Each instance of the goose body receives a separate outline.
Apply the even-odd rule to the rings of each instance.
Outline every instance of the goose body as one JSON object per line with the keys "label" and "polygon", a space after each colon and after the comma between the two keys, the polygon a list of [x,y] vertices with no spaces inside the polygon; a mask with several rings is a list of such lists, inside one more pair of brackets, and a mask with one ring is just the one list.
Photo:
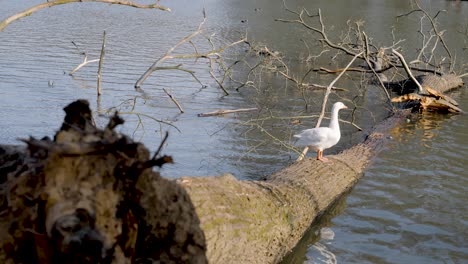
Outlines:
{"label": "goose body", "polygon": [[296,145],[309,147],[317,152],[317,159],[323,161],[327,161],[327,159],[323,157],[323,151],[335,145],[339,142],[341,135],[338,119],[338,112],[342,109],[347,108],[343,103],[338,102],[333,105],[331,119],[330,123],[328,127],[321,127],[304,130],[299,134],[293,136],[299,139],[296,143]]}

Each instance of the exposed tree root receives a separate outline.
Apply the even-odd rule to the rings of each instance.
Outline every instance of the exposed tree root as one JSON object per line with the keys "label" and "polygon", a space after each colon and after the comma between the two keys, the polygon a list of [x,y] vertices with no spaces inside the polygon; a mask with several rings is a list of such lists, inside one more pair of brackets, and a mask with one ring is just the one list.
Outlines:
{"label": "exposed tree root", "polygon": [[112,129],[124,121],[115,115],[104,130],[97,129],[91,122],[91,112],[86,101],[79,100],[64,108],[67,114],[60,130],[53,141],[47,138],[39,140],[32,138],[23,141],[27,143],[27,149],[9,146],[0,146],[0,263],[145,263],[149,262],[172,263],[207,263],[205,239],[193,206],[185,190],[175,183],[161,177],[149,168],[173,161],[167,156],[150,158],[149,151],[143,146],[116,132]]}

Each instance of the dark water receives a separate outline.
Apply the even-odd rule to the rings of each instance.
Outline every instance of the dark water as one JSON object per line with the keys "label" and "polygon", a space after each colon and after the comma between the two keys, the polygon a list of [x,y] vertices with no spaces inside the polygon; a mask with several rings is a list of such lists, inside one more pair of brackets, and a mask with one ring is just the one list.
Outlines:
{"label": "dark water", "polygon": [[[298,155],[279,141],[288,142],[292,134],[304,128],[315,125],[315,119],[302,119],[302,125],[292,125],[290,120],[279,117],[315,115],[324,93],[306,92],[306,100],[311,107],[305,109],[304,96],[291,85],[272,74],[255,76],[257,88],[243,88],[240,93],[231,89],[226,97],[209,74],[207,60],[168,61],[168,66],[183,63],[186,68],[195,71],[203,87],[184,72],[162,71],[154,74],[143,84],[144,93],[135,91],[133,85],[143,72],[170,47],[195,30],[202,19],[202,9],[205,5],[208,19],[203,36],[211,36],[217,44],[236,40],[247,31],[251,42],[262,43],[282,53],[292,72],[299,75],[308,69],[303,57],[307,55],[302,39],[309,41],[312,55],[319,53],[312,36],[301,27],[275,22],[274,18],[291,18],[279,2],[265,1],[187,1],[166,2],[172,13],[98,4],[72,4],[46,9],[12,24],[0,33],[0,143],[17,143],[17,137],[53,135],[63,119],[62,108],[71,101],[80,98],[89,99],[92,108],[102,114],[118,110],[124,113],[126,123],[121,130],[148,145],[154,152],[164,132],[169,130],[170,138],[164,151],[174,157],[176,163],[163,169],[162,174],[167,177],[232,174],[239,178],[258,179],[290,164]],[[468,118],[464,115],[446,115],[427,114],[410,118],[390,134],[394,139],[374,161],[356,187],[338,202],[334,208],[320,219],[285,263],[468,263],[468,216],[466,203],[468,199],[467,165],[465,157],[468,153]],[[406,1],[287,1],[288,7],[306,6],[311,10],[321,9],[331,38],[346,32],[346,22],[362,19],[367,33],[375,43],[391,43],[393,28],[396,39],[405,39],[404,50],[410,55],[419,44],[419,15],[397,20],[395,16],[409,11],[413,7]],[[337,85],[348,88],[349,92],[332,94],[331,99],[358,106],[355,123],[364,128],[369,128],[385,116],[384,97],[379,88],[361,85],[358,79],[343,78]],[[468,28],[468,2],[422,1],[432,15],[443,8],[447,11],[440,15],[440,28],[448,28],[444,34],[460,65],[468,62],[468,37],[464,33]],[[75,42],[89,53],[90,59],[98,58],[104,29],[107,33],[107,52],[103,70],[103,96],[98,104],[95,93],[97,64],[90,64],[71,77],[67,73],[82,61],[82,57],[70,42]],[[21,1],[0,0],[0,20],[40,2],[33,0]],[[259,112],[205,118],[196,117],[199,112],[258,106]],[[361,140],[363,135],[350,125],[342,124],[344,134],[339,146],[327,152],[334,153]],[[464,89],[452,94],[464,110],[468,104],[468,95]],[[185,113],[181,114],[161,88],[169,90],[183,106]],[[327,85],[335,76],[313,75],[312,81]],[[201,37],[193,41],[200,50],[208,49],[208,43]],[[228,60],[247,47],[240,47],[224,55]],[[193,46],[183,45],[177,53],[193,53]],[[350,121],[353,115],[345,111],[340,118]],[[96,120],[101,125],[105,125],[108,119],[104,115]],[[325,63],[331,59],[325,56],[316,63]],[[153,119],[162,120],[176,127],[157,122]],[[243,75],[239,68],[238,77]]]}

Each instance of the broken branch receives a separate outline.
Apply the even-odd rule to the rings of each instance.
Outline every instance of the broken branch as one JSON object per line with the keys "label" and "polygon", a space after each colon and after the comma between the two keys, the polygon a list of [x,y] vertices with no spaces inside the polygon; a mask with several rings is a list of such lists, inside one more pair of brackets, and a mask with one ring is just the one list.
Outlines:
{"label": "broken branch", "polygon": [[97,96],[99,97],[102,93],[101,85],[102,75],[102,66],[104,58],[105,53],[106,41],[106,32],[104,31],[103,35],[103,39],[101,51],[99,62],[98,70],[97,83]]}
{"label": "broken branch", "polygon": [[397,50],[392,49],[392,53],[394,53],[400,60],[403,65],[406,72],[413,82],[417,85],[419,92],[419,93],[423,93],[424,89],[411,72],[411,71],[408,66],[408,65],[405,60],[403,56],[403,55],[396,51]]}
{"label": "broken branch", "polygon": [[225,110],[220,110],[212,112],[202,113],[198,114],[199,117],[204,117],[221,115],[233,113],[242,112],[254,111],[259,110],[256,108],[245,108],[241,109]]}
{"label": "broken branch", "polygon": [[182,107],[172,94],[170,94],[164,87],[163,90],[169,97],[174,103],[177,106],[181,113],[184,113],[184,111]]}

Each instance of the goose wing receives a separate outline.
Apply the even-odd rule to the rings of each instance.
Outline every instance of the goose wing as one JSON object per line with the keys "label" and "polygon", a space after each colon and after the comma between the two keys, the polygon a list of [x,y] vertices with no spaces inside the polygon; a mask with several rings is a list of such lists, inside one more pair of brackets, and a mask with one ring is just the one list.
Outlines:
{"label": "goose wing", "polygon": [[320,128],[315,128],[304,130],[299,134],[293,136],[299,139],[296,144],[300,146],[304,146],[321,147],[324,143],[328,141],[328,135],[330,134],[331,130],[330,128],[326,127],[318,127]]}

